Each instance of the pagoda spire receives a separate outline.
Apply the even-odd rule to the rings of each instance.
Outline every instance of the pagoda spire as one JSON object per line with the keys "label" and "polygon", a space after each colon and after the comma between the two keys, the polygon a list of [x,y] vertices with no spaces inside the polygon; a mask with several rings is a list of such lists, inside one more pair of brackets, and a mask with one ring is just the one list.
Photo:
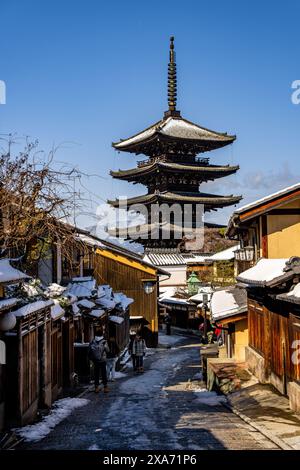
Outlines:
{"label": "pagoda spire", "polygon": [[177,79],[176,64],[176,60],[174,46],[174,38],[172,35],[170,38],[169,60],[168,67],[168,111],[164,114],[169,115],[180,115],[180,112],[176,110],[177,96]]}

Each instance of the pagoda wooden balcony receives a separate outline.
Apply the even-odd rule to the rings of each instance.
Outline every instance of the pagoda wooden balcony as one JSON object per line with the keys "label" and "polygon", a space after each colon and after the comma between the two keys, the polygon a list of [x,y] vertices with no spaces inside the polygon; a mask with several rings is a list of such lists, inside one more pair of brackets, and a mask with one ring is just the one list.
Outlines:
{"label": "pagoda wooden balcony", "polygon": [[193,165],[197,165],[201,164],[205,166],[209,164],[209,158],[197,157],[192,162],[183,160],[183,159],[178,158],[176,159],[172,158],[172,160],[171,159],[166,157],[167,156],[161,156],[159,157],[142,160],[137,162],[137,165],[139,168],[147,166],[152,164],[156,162],[170,162],[186,164]]}

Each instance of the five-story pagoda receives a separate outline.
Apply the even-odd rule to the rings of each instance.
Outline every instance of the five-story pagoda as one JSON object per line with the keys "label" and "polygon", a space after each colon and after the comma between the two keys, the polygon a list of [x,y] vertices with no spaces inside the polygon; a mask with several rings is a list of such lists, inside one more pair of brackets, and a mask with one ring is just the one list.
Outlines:
{"label": "five-story pagoda", "polygon": [[[142,204],[148,209],[148,222],[139,227],[140,238],[136,239],[136,229],[119,230],[119,236],[130,236],[130,232],[135,235],[135,240],[141,243],[148,249],[163,248],[182,249],[184,245],[178,237],[178,233],[182,233],[182,227],[178,225],[174,219],[164,220],[162,216],[153,220],[153,212],[151,217],[151,206],[165,204],[171,207],[176,203],[183,207],[188,204],[192,207],[192,227],[197,229],[196,208],[201,204],[205,212],[236,204],[241,200],[241,196],[222,196],[200,192],[199,186],[204,182],[210,181],[233,174],[238,170],[240,166],[222,166],[209,164],[209,159],[197,155],[232,144],[236,137],[203,128],[183,118],[176,108],[177,86],[175,54],[174,49],[174,38],[171,36],[168,69],[168,109],[162,119],[145,130],[133,136],[112,144],[115,150],[146,155],[148,160],[139,161],[136,168],[126,170],[110,171],[113,178],[144,184],[148,190],[146,194],[128,199],[127,208]],[[115,207],[120,207],[120,200],[107,201]]]}

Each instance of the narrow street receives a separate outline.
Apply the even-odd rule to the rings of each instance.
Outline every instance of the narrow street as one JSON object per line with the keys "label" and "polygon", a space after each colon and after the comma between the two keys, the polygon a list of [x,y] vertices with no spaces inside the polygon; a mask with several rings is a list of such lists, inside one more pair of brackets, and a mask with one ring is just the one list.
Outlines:
{"label": "narrow street", "polygon": [[199,357],[199,346],[194,338],[184,338],[178,341],[174,338],[174,347],[167,349],[150,350],[146,359],[144,374],[140,376],[134,375],[132,369],[110,386],[110,393],[106,395],[89,392],[83,397],[90,401],[86,406],[79,408],[54,428],[52,432],[42,440],[32,443],[24,443],[21,447],[25,449],[50,450],[48,449],[72,450],[155,449],[177,450],[228,449],[277,449],[274,444],[223,406],[221,402],[225,398],[199,391],[205,386],[198,378],[200,374]]}

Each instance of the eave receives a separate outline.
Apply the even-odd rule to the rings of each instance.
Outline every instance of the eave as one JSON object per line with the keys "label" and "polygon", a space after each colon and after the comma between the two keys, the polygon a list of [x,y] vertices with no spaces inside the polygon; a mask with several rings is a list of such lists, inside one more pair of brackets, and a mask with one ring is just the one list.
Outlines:
{"label": "eave", "polygon": [[126,170],[110,171],[110,174],[113,178],[130,181],[137,181],[144,176],[152,175],[159,172],[170,173],[183,173],[202,180],[212,180],[233,174],[239,169],[239,166],[224,166],[210,165],[206,166],[200,165],[192,165],[168,162],[160,162],[158,161],[144,166]]}
{"label": "eave", "polygon": [[[219,196],[202,193],[186,193],[162,192],[160,193],[155,193],[143,195],[127,199],[126,203],[128,207],[134,204],[143,204],[148,205],[153,203],[162,202],[185,204],[186,203],[203,204],[206,211],[216,208],[220,208],[239,203],[243,196]],[[124,203],[117,200],[108,200],[107,202],[114,207],[124,208]]]}

